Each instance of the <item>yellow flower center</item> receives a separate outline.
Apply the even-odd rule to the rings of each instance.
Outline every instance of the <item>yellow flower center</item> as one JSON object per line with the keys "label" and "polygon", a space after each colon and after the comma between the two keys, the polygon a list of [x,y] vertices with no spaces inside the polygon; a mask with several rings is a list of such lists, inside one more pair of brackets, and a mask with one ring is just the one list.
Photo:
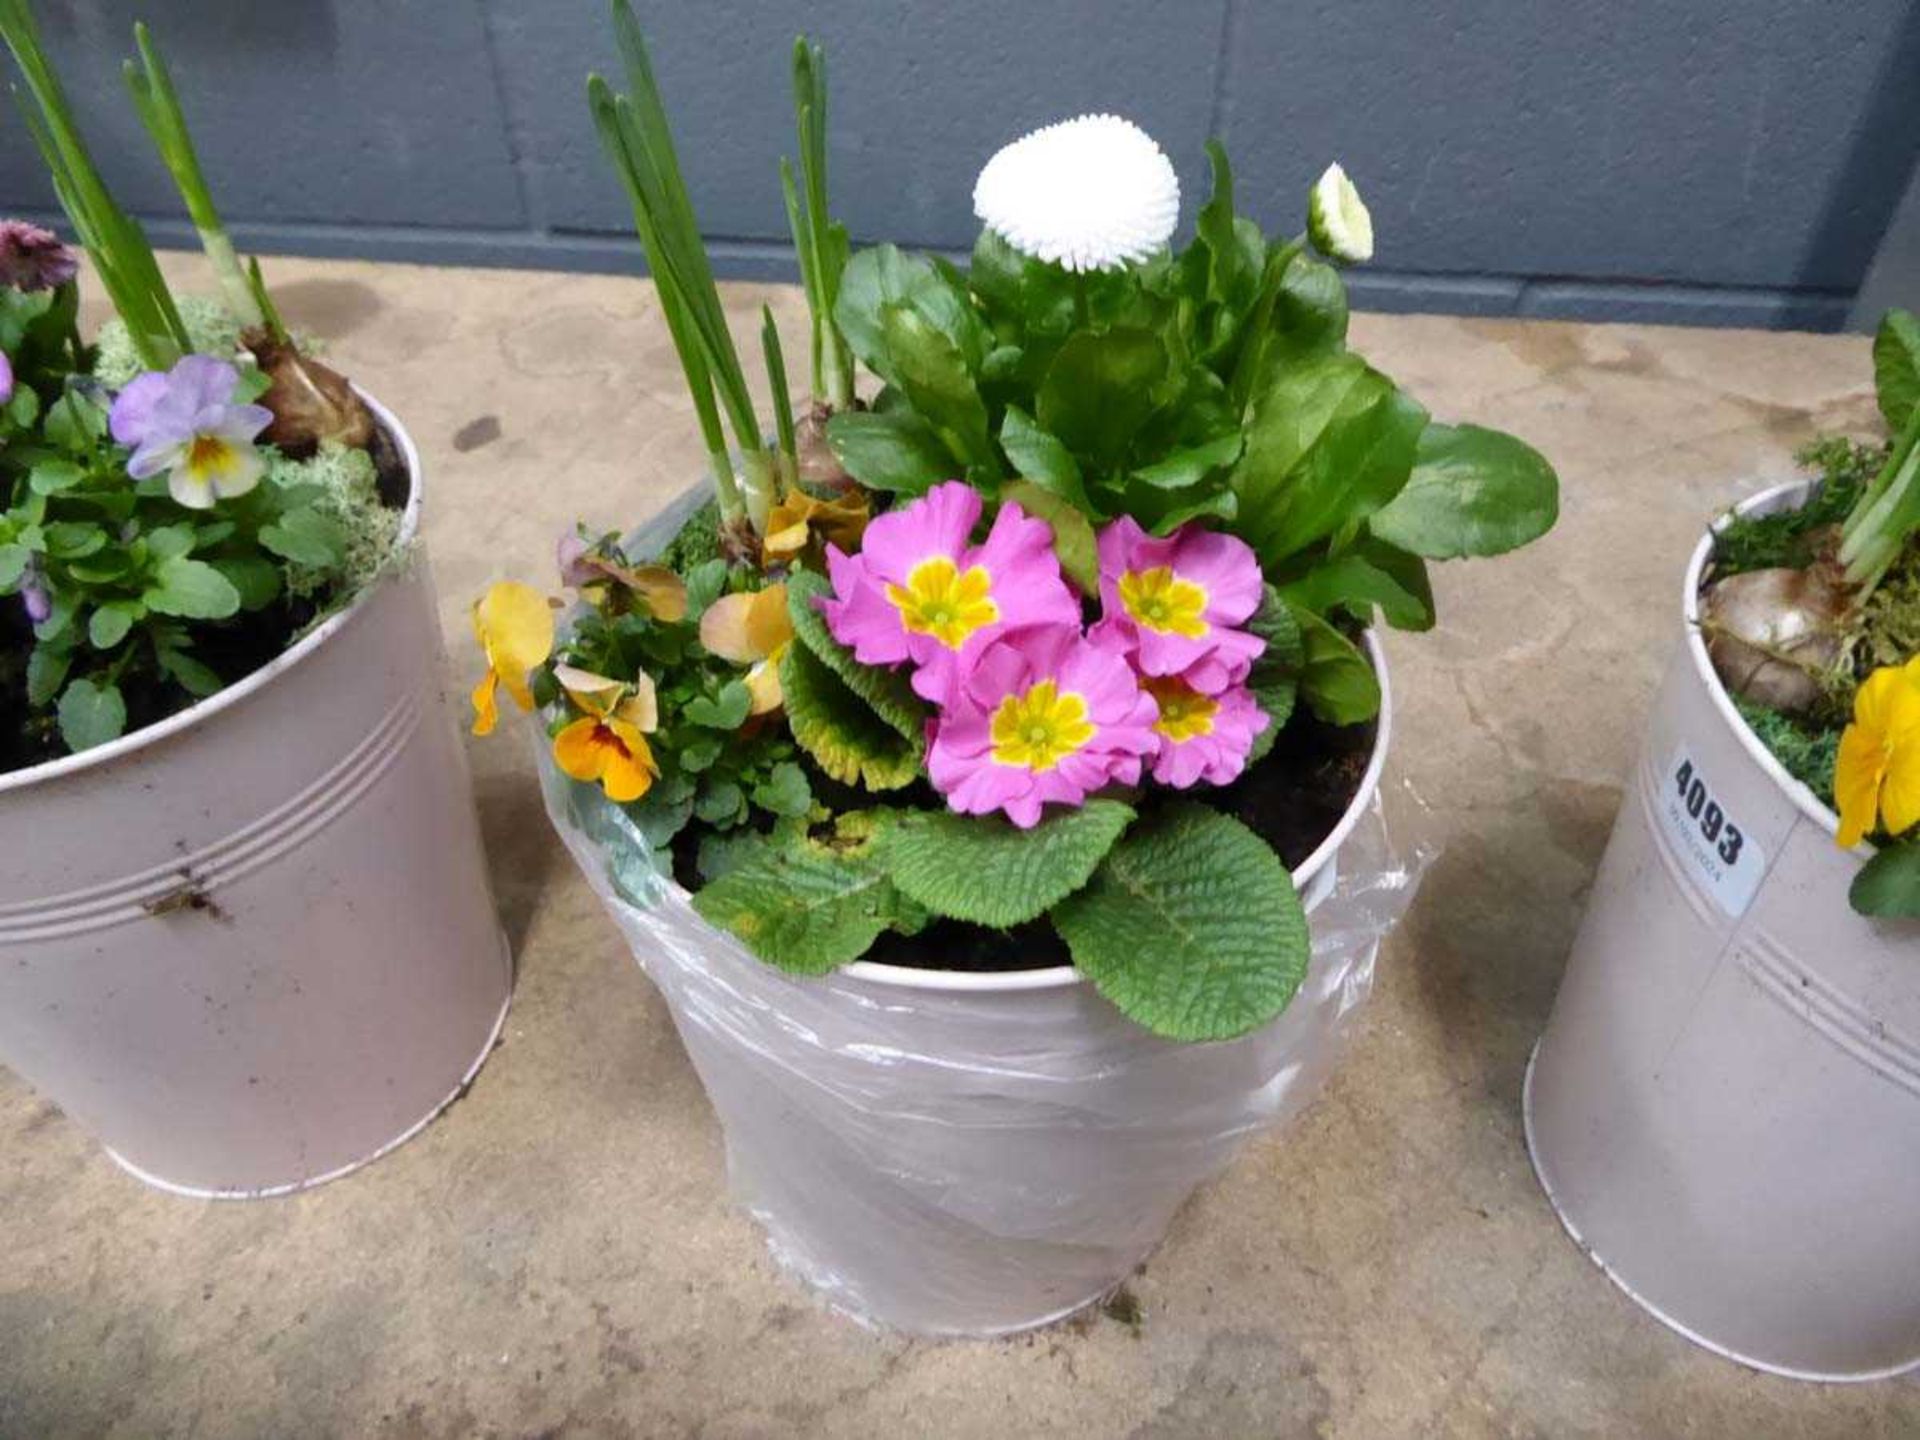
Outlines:
{"label": "yellow flower center", "polygon": [[1142,571],[1126,571],[1119,577],[1118,588],[1123,607],[1137,624],[1159,633],[1171,633],[1192,639],[1204,637],[1210,629],[1203,615],[1209,598],[1205,588],[1191,581],[1177,578],[1170,567],[1161,566]]}
{"label": "yellow flower center", "polygon": [[1211,734],[1214,728],[1214,718],[1220,708],[1218,700],[1194,690],[1177,677],[1147,678],[1142,684],[1159,705],[1159,716],[1153,727],[1155,731],[1179,743]]}
{"label": "yellow flower center", "polygon": [[204,474],[223,475],[235,468],[237,458],[233,447],[217,435],[196,434],[190,445],[186,459],[187,467],[194,472]]}
{"label": "yellow flower center", "polygon": [[999,763],[1043,773],[1090,742],[1097,730],[1088,720],[1087,702],[1077,692],[1060,692],[1052,679],[1039,681],[1022,695],[1005,697],[994,711],[990,727],[992,759]]}
{"label": "yellow flower center", "polygon": [[932,636],[947,649],[958,650],[975,631],[998,620],[1000,611],[991,597],[991,576],[986,568],[975,564],[962,573],[947,556],[933,556],[919,562],[908,575],[906,587],[888,584],[887,598],[900,612],[907,631]]}

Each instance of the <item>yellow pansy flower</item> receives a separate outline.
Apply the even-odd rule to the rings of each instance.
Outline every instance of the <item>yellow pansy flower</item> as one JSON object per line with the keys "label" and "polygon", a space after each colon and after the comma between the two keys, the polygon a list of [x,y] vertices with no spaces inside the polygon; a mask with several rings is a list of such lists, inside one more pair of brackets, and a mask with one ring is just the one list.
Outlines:
{"label": "yellow pansy flower", "polygon": [[652,679],[643,673],[630,684],[564,664],[555,666],[555,677],[571,702],[584,713],[554,735],[551,748],[556,763],[562,771],[578,781],[600,784],[608,798],[620,804],[643,798],[660,771],[644,735],[658,727],[657,694]]}
{"label": "yellow pansy flower", "polygon": [[471,733],[481,737],[492,732],[498,719],[497,687],[503,685],[522,710],[532,710],[533,702],[528,686],[528,673],[543,663],[552,652],[555,619],[545,597],[528,585],[510,581],[495,583],[472,608],[472,625],[487,662],[487,672],[470,696],[476,714]]}
{"label": "yellow pansy flower", "polygon": [[1835,799],[1840,818],[1837,842],[1848,849],[1879,828],[1896,837],[1920,823],[1920,661],[1919,657],[1904,666],[1886,666],[1872,673],[1856,692],[1854,715],[1840,742],[1834,782]]}
{"label": "yellow pansy flower", "polygon": [[774,584],[756,592],[731,593],[715,601],[702,615],[698,634],[703,647],[715,656],[751,667],[744,681],[752,699],[750,714],[759,715],[780,707],[783,697],[777,667],[794,635],[784,584]]}

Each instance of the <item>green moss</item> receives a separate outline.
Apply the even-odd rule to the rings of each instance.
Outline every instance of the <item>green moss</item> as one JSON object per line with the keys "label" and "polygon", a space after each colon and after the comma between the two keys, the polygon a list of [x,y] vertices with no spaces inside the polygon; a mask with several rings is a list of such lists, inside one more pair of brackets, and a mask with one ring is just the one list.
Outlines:
{"label": "green moss", "polygon": [[1715,575],[1724,576],[1783,566],[1801,569],[1814,558],[1805,538],[1813,531],[1841,523],[1887,456],[1886,445],[1867,445],[1839,436],[1828,436],[1810,443],[1795,456],[1802,466],[1825,481],[1809,503],[1798,510],[1760,516],[1733,516],[1717,534],[1714,555]]}
{"label": "green moss", "polygon": [[267,481],[283,486],[314,486],[320,490],[314,506],[339,524],[347,535],[346,559],[339,568],[307,566],[288,561],[283,568],[289,593],[301,596],[328,596],[328,612],[342,607],[382,573],[393,557],[402,512],[383,505],[378,495],[376,466],[367,451],[328,444],[309,459],[296,461],[277,454],[268,462]]}
{"label": "green moss", "polygon": [[[206,297],[187,295],[178,298],[177,304],[195,352],[217,356],[230,356],[239,350],[241,327],[218,302]],[[134,350],[123,322],[116,316],[103,324],[96,338],[97,353],[93,369],[94,376],[111,389],[119,389],[146,369]]]}
{"label": "green moss", "polygon": [[661,563],[684,575],[694,567],[720,556],[719,514],[716,502],[709,500],[694,511],[680,531],[665,548],[660,557]]}
{"label": "green moss", "polygon": [[1829,725],[1815,726],[1804,725],[1773,710],[1736,697],[1735,704],[1751,729],[1785,769],[1825,803],[1832,804],[1834,770],[1842,727]]}
{"label": "green moss", "polygon": [[1861,619],[1860,640],[1855,652],[1860,675],[1883,666],[1904,664],[1920,653],[1920,545],[1910,545],[1865,603]]}

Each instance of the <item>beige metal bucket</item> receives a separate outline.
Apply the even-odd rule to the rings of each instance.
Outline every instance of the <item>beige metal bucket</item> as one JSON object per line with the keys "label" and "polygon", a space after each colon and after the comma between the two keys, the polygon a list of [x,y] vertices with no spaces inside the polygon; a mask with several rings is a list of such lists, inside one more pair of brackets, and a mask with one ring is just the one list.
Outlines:
{"label": "beige metal bucket", "polygon": [[[461,741],[446,702],[442,643],[427,565],[420,555],[254,675],[160,723],[83,754],[0,776],[0,1059],[102,1141],[128,1171],[166,1190],[206,1197],[255,1197],[297,1190],[349,1172],[410,1137],[460,1092],[490,1051],[509,1002],[512,968],[489,888]],[[414,546],[421,501],[420,460],[406,432],[376,404],[414,478],[401,537]]]}
{"label": "beige metal bucket", "polygon": [[[1656,1317],[1706,1347],[1762,1370],[1812,1380],[1870,1380],[1920,1366],[1920,924],[1866,920],[1849,909],[1847,887],[1869,853],[1839,850],[1831,810],[1783,770],[1743,723],[1714,674],[1695,624],[1698,590],[1712,551],[1710,536],[1696,550],[1682,591],[1687,632],[1664,681],[1545,1034],[1528,1069],[1525,1102],[1528,1142],[1538,1176],[1569,1233],[1619,1286]],[[1807,485],[1768,490],[1741,508],[1768,513],[1803,503]]]}

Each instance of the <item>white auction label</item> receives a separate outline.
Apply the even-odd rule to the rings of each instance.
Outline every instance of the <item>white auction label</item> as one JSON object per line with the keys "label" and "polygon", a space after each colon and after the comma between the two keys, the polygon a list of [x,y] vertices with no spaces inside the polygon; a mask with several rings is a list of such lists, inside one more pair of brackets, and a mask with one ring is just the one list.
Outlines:
{"label": "white auction label", "polygon": [[1768,868],[1762,848],[1715,794],[1710,776],[1702,771],[1683,743],[1677,750],[1663,777],[1657,777],[1655,810],[1676,850],[1692,865],[1721,909],[1732,918],[1742,916],[1750,905]]}

